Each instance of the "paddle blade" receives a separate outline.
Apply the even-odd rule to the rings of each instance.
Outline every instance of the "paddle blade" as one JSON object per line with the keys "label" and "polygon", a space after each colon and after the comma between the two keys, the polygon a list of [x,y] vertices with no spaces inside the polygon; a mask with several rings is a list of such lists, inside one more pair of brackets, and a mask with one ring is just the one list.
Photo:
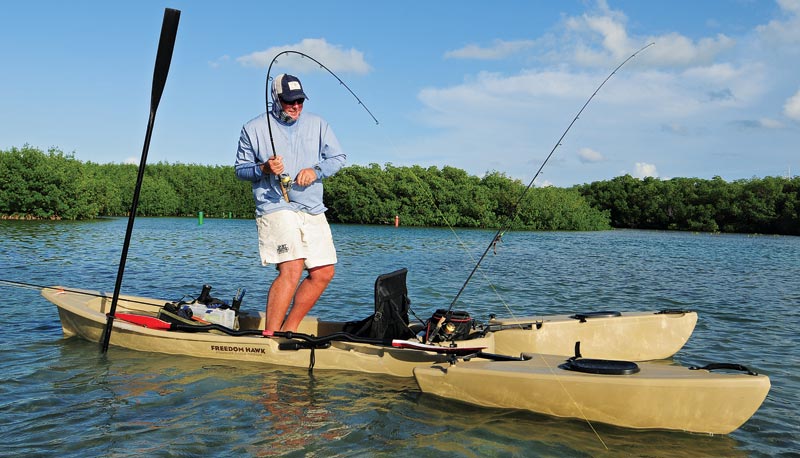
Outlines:
{"label": "paddle blade", "polygon": [[166,8],[165,11],[154,70],[152,91],[151,96],[151,111],[155,112],[159,104],[167,78],[171,62],[180,16],[180,11],[174,9]]}

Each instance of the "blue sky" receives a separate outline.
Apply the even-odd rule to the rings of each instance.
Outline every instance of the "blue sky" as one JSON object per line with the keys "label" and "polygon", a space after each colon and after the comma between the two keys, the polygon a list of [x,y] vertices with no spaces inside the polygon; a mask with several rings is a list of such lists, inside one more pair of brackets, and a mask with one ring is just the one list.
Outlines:
{"label": "blue sky", "polygon": [[265,79],[269,60],[285,48],[305,52],[335,71],[381,122],[376,125],[355,99],[328,74],[305,65],[309,62],[285,56],[273,68],[273,74],[289,72],[302,78],[310,99],[305,108],[329,120],[353,164],[455,166],[477,176],[495,170],[528,182],[585,101],[613,68],[646,43],[656,43],[617,72],[590,104],[555,153],[536,184],[563,186],[609,179],[619,175],[739,179],[755,177],[796,175],[800,169],[800,72],[800,0],[528,1],[485,2],[475,1],[297,1],[289,3],[262,1],[143,0],[134,2],[30,0],[4,3],[0,23],[0,150],[29,144],[45,150],[54,146],[86,162],[139,162],[147,122],[154,61],[165,6],[182,11],[172,66],[157,115],[148,162],[232,165],[242,124],[265,110]]}

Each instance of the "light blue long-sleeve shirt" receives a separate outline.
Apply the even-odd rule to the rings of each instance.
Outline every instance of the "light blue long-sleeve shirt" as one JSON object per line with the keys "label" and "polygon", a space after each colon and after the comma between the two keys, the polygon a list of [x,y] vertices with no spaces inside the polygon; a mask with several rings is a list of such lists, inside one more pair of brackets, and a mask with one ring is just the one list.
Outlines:
{"label": "light blue long-sleeve shirt", "polygon": [[346,157],[332,129],[324,119],[312,113],[303,112],[293,124],[284,124],[269,114],[276,154],[282,156],[286,174],[294,179],[303,168],[314,168],[318,179],[305,188],[294,184],[288,192],[290,202],[284,201],[279,180],[274,174],[264,174],[259,166],[273,156],[267,123],[268,114],[264,113],[249,121],[243,126],[239,140],[235,168],[236,176],[240,179],[252,182],[252,189],[256,205],[256,215],[261,215],[284,209],[305,212],[311,214],[319,214],[327,210],[323,202],[323,179],[334,174],[345,165]]}

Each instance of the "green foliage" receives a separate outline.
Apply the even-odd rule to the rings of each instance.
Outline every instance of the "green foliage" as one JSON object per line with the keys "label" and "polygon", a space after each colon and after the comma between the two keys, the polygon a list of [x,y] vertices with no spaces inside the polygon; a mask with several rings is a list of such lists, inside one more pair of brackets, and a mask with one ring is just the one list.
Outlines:
{"label": "green foliage", "polygon": [[80,162],[56,149],[51,149],[46,153],[26,145],[20,149],[14,148],[8,151],[0,151],[0,214],[11,216],[31,217],[41,219],[76,219],[92,217],[97,211],[97,205],[93,198],[91,179],[83,174]]}
{"label": "green foliage", "polygon": [[[526,185],[499,172],[490,172],[480,179],[454,167],[404,167],[371,165],[350,165],[325,181],[326,202],[330,222],[361,224],[393,224],[396,215],[404,226],[443,226],[524,230],[604,230],[612,227],[720,232],[765,233],[800,235],[800,178],[767,177],[727,182],[718,177],[711,180],[692,178],[657,179],[653,178],[637,179],[628,175],[567,189],[550,187],[526,189]],[[138,169],[136,165],[83,163],[53,147],[46,153],[26,145],[19,149],[0,150],[0,217],[50,219],[86,219],[104,216],[126,216],[130,211]],[[236,178],[232,166],[215,166],[157,163],[146,166],[137,213],[144,216],[193,216],[202,211],[206,217],[250,218],[255,213],[250,184]]]}
{"label": "green foliage", "polygon": [[383,169],[375,163],[368,166],[349,166],[326,180],[325,186],[329,220],[333,222],[361,224],[392,224],[397,215],[404,226],[444,226],[482,228],[497,228],[501,226],[512,229],[539,230],[602,230],[610,228],[607,214],[590,207],[577,190],[551,188],[531,189],[517,209],[516,205],[526,186],[494,171],[481,179],[454,167],[396,167],[387,163]]}
{"label": "green foliage", "polygon": [[585,197],[592,206],[608,212],[612,227],[717,232],[759,233],[800,235],[800,219],[798,195],[800,188],[800,177],[789,178],[771,177],[737,180],[729,183],[718,177],[708,180],[693,178],[677,178],[666,180],[647,178],[640,180],[627,175],[607,181],[597,182],[576,187]]}
{"label": "green foliage", "polygon": [[[102,216],[127,216],[131,208],[138,170],[137,165],[83,163],[56,149],[52,149],[46,153],[27,145],[20,149],[0,150],[0,216],[15,218],[58,219],[89,219]],[[193,216],[202,211],[209,217],[248,217],[253,215],[254,209],[249,184],[236,179],[232,166],[224,167],[156,163],[146,167],[136,214],[144,216]]]}

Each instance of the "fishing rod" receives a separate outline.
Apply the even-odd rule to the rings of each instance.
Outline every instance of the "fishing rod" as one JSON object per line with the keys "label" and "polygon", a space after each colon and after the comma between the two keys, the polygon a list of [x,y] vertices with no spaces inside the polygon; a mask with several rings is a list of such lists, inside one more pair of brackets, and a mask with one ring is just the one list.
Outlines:
{"label": "fishing rod", "polygon": [[[303,58],[309,59],[317,64],[338,80],[338,81],[358,102],[367,112],[377,125],[379,121],[361,100],[342,79],[326,66],[316,59],[302,52],[293,50],[286,50],[277,54],[272,60],[269,65],[266,80],[265,96],[266,102],[267,122],[270,141],[273,153],[273,158],[277,156],[271,127],[270,116],[271,109],[274,103],[278,103],[277,99],[270,102],[271,92],[271,70],[273,65],[281,55],[288,54],[295,54]],[[292,178],[287,174],[283,173],[278,177],[282,193],[286,202],[289,202],[288,191],[293,182]]]}
{"label": "fishing rod", "polygon": [[532,187],[536,179],[541,173],[543,169],[570,130],[588,105],[611,77],[623,66],[644,50],[655,44],[651,42],[638,50],[632,54],[615,68],[602,82],[586,101],[577,113],[544,160],[537,171],[512,208],[513,212],[509,218],[505,226],[500,227],[478,260],[462,286],[452,301],[448,309],[449,314],[476,272],[489,251],[496,247],[506,230],[516,217],[518,213],[520,205]]}
{"label": "fishing rod", "polygon": [[[60,286],[49,286],[9,280],[0,279],[0,285],[4,285],[14,287],[24,288],[41,291],[47,289],[99,298],[104,298],[109,299],[113,297],[106,293],[88,290],[67,288]],[[125,301],[129,303],[161,308],[165,305],[162,303],[154,304],[156,303],[136,299],[134,298],[126,298]],[[192,296],[185,293],[183,297],[175,302],[179,302],[187,298],[198,300]]]}

